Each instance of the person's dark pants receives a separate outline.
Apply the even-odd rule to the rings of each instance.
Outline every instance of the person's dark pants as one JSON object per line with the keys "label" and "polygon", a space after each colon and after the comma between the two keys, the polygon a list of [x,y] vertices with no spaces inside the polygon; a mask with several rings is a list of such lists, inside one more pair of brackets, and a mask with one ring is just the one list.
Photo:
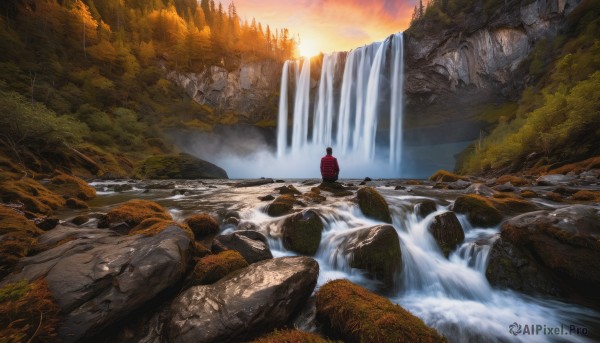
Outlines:
{"label": "person's dark pants", "polygon": [[338,176],[337,175],[333,177],[329,177],[327,178],[323,177],[323,182],[334,182],[338,180]]}

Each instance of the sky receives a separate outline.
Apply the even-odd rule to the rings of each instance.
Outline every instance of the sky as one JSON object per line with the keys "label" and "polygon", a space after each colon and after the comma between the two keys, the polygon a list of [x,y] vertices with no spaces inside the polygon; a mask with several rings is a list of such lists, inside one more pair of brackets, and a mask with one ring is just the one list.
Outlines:
{"label": "sky", "polygon": [[[414,7],[414,0],[234,0],[240,18],[251,21],[253,17],[265,26],[269,24],[272,29],[285,27],[289,29],[291,34],[300,34],[300,56],[312,56],[322,52],[345,51],[377,41],[381,41],[390,35],[404,30],[408,27]],[[230,2],[224,0],[224,6]]]}

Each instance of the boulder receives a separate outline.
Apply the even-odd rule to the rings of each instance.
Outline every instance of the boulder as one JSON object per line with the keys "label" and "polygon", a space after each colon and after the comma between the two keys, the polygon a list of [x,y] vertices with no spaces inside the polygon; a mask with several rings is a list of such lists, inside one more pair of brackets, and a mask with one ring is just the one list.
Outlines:
{"label": "boulder", "polygon": [[284,194],[301,195],[302,193],[292,185],[287,185],[289,186],[284,186],[276,188],[274,189],[279,191],[279,193],[283,195]]}
{"label": "boulder", "polygon": [[327,329],[347,342],[446,342],[446,340],[433,329],[426,326],[423,321],[401,307],[384,298],[346,280],[333,280],[322,286],[317,293],[316,298],[317,318]]}
{"label": "boulder", "polygon": [[275,197],[271,195],[268,195],[259,197],[257,198],[261,201],[270,201],[275,199]]}
{"label": "boulder", "polygon": [[48,231],[55,228],[60,222],[59,218],[53,217],[49,217],[46,216],[34,219],[34,222],[36,226],[40,229],[44,231]]}
{"label": "boulder", "polygon": [[80,215],[71,219],[70,222],[78,226],[82,225],[89,221],[90,218],[88,216],[84,215]]}
{"label": "boulder", "polygon": [[428,179],[435,182],[455,182],[459,180],[464,180],[464,177],[444,170],[439,170]]}
{"label": "boulder", "polygon": [[499,192],[515,192],[517,189],[510,183],[506,183],[504,184],[500,184],[493,187],[493,189]]}
{"label": "boulder", "polygon": [[524,186],[528,184],[529,182],[525,179],[521,177],[513,175],[503,175],[496,179],[496,184],[500,185],[503,184],[509,183],[513,186]]}
{"label": "boulder", "polygon": [[307,210],[288,217],[283,224],[282,234],[283,244],[286,249],[302,254],[309,255],[313,255],[317,252],[321,239],[321,235],[323,228],[323,224],[317,212],[313,210]]}
{"label": "boulder", "polygon": [[561,281],[564,285],[577,290],[582,294],[597,298],[597,290],[600,286],[600,241],[600,211],[595,207],[583,205],[575,205],[552,211],[538,211],[524,214],[513,218],[507,221],[502,225],[501,232],[502,239],[529,253],[542,266]]}
{"label": "boulder", "polygon": [[107,220],[108,226],[118,223],[124,222],[128,225],[133,228],[142,222],[147,219],[154,218],[166,220],[172,220],[171,215],[166,212],[164,208],[155,202],[144,200],[131,200],[113,209],[107,213]]}
{"label": "boulder", "polygon": [[527,294],[540,295],[560,296],[563,292],[558,280],[549,273],[526,249],[522,249],[509,242],[499,237],[493,244],[488,257],[488,265],[486,271],[486,277],[492,286],[496,287],[513,289]]}
{"label": "boulder", "polygon": [[449,183],[448,182],[447,188],[453,190],[462,190],[468,188],[471,184],[472,183],[462,180],[457,180],[457,181]]}
{"label": "boulder", "polygon": [[114,192],[124,192],[129,191],[133,189],[133,186],[129,184],[117,184],[119,185],[115,185],[113,189]]}
{"label": "boulder", "polygon": [[238,231],[230,234],[217,236],[213,242],[210,250],[214,253],[219,253],[228,250],[234,250],[240,253],[244,258],[250,264],[267,259],[272,259],[273,257],[268,245],[268,242],[265,236],[258,232],[254,231]]}
{"label": "boulder", "polygon": [[388,223],[392,223],[392,219],[390,213],[388,204],[378,191],[373,188],[369,187],[363,187],[358,190],[357,194],[357,198],[359,206],[364,215],[373,219]]}
{"label": "boulder", "polygon": [[225,170],[211,163],[182,152],[181,154],[163,155],[152,156],[141,162],[139,166],[135,169],[134,174],[137,178],[146,179],[229,179]]}
{"label": "boulder", "polygon": [[50,180],[47,186],[48,189],[66,198],[76,198],[82,200],[90,200],[96,196],[96,189],[90,186],[83,180],[74,176],[61,173]]}
{"label": "boulder", "polygon": [[468,219],[472,225],[480,227],[492,227],[499,224],[502,220],[502,216],[501,214],[488,199],[477,195],[467,195],[465,196],[461,196],[457,198],[453,206],[453,211],[457,213],[466,214]]}
{"label": "boulder", "polygon": [[237,271],[231,274],[212,285],[196,286],[190,288],[177,297],[170,307],[170,321],[168,325],[168,339],[172,342],[239,342],[247,340],[285,324],[292,316],[307,300],[315,287],[319,271],[318,263],[314,259],[307,257],[286,257],[262,261]]}
{"label": "boulder", "polygon": [[66,342],[80,341],[101,332],[179,281],[183,276],[188,266],[193,248],[189,236],[178,227],[170,227],[154,236],[122,236],[108,230],[59,227],[39,237],[39,243],[53,248],[33,256],[22,259],[17,266],[18,273],[14,273],[5,279],[3,283],[25,279],[31,281],[44,278],[53,297],[63,313],[63,318],[58,329],[59,337]]}
{"label": "boulder", "polygon": [[240,188],[250,187],[254,187],[274,183],[273,179],[269,178],[264,178],[260,179],[240,182],[235,184],[235,187]]}
{"label": "boulder", "polygon": [[479,183],[475,183],[471,185],[465,190],[465,194],[473,194],[482,196],[486,197],[493,196],[496,192],[491,188],[483,184]]}
{"label": "boulder", "polygon": [[402,266],[402,261],[399,238],[397,233],[393,226],[389,225],[379,225],[350,232],[344,234],[338,246],[341,253],[346,259],[351,267],[366,270],[376,279],[383,281],[388,286],[393,286],[395,281],[395,277],[397,273],[401,272]]}
{"label": "boulder", "polygon": [[428,229],[438,244],[445,256],[448,257],[449,253],[458,245],[463,242],[465,237],[463,229],[456,215],[452,212],[446,212],[435,216]]}
{"label": "boulder", "polygon": [[273,332],[250,342],[251,343],[291,343],[289,342],[298,343],[330,343],[331,341],[324,338],[314,333],[303,331],[297,329],[289,330],[276,330]]}
{"label": "boulder", "polygon": [[270,216],[274,216],[274,217],[283,215],[288,213],[292,210],[296,200],[293,195],[285,194],[287,195],[282,195],[276,198],[267,208],[267,212]]}
{"label": "boulder", "polygon": [[424,218],[428,216],[429,214],[433,213],[437,210],[437,206],[435,202],[434,201],[429,199],[419,201],[415,206],[414,211],[417,215],[420,218]]}
{"label": "boulder", "polygon": [[65,203],[66,207],[73,209],[85,209],[89,208],[86,202],[83,201],[77,198],[68,198]]}
{"label": "boulder", "polygon": [[325,201],[326,201],[326,197],[320,195],[320,189],[316,188],[314,188],[318,191],[312,190],[309,192],[303,194],[302,198],[310,202],[315,203],[321,203]]}

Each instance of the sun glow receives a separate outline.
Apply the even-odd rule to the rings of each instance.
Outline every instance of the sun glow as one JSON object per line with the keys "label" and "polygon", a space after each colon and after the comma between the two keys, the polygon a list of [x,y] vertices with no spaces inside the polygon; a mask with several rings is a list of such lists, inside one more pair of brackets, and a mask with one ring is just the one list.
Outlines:
{"label": "sun glow", "polygon": [[298,47],[299,52],[300,56],[305,57],[312,57],[318,55],[321,51],[319,47],[311,42],[306,40],[302,40]]}

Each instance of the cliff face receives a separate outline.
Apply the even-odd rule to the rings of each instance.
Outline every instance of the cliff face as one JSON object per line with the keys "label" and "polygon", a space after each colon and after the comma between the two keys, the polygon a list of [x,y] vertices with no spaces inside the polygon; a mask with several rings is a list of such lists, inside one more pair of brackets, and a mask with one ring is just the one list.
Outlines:
{"label": "cliff face", "polygon": [[[467,14],[464,22],[458,27],[442,30],[432,25],[417,25],[408,30],[405,35],[405,70],[406,76],[405,89],[406,109],[407,121],[415,126],[441,126],[445,122],[477,122],[475,115],[486,105],[514,100],[518,97],[523,88],[530,80],[528,73],[526,60],[534,44],[539,40],[556,36],[565,22],[567,16],[578,4],[580,0],[546,0],[520,1],[508,0],[503,9],[490,17]],[[484,123],[478,125],[463,125],[470,128],[459,137],[465,140],[476,138]]]}
{"label": "cliff face", "polygon": [[219,113],[234,113],[239,116],[242,122],[254,123],[264,120],[272,120],[276,117],[279,92],[279,85],[281,76],[282,64],[271,60],[265,60],[257,62],[241,63],[239,67],[233,71],[217,66],[211,66],[196,73],[180,73],[172,71],[166,75],[169,79],[185,89],[188,95],[198,103],[210,106]]}

